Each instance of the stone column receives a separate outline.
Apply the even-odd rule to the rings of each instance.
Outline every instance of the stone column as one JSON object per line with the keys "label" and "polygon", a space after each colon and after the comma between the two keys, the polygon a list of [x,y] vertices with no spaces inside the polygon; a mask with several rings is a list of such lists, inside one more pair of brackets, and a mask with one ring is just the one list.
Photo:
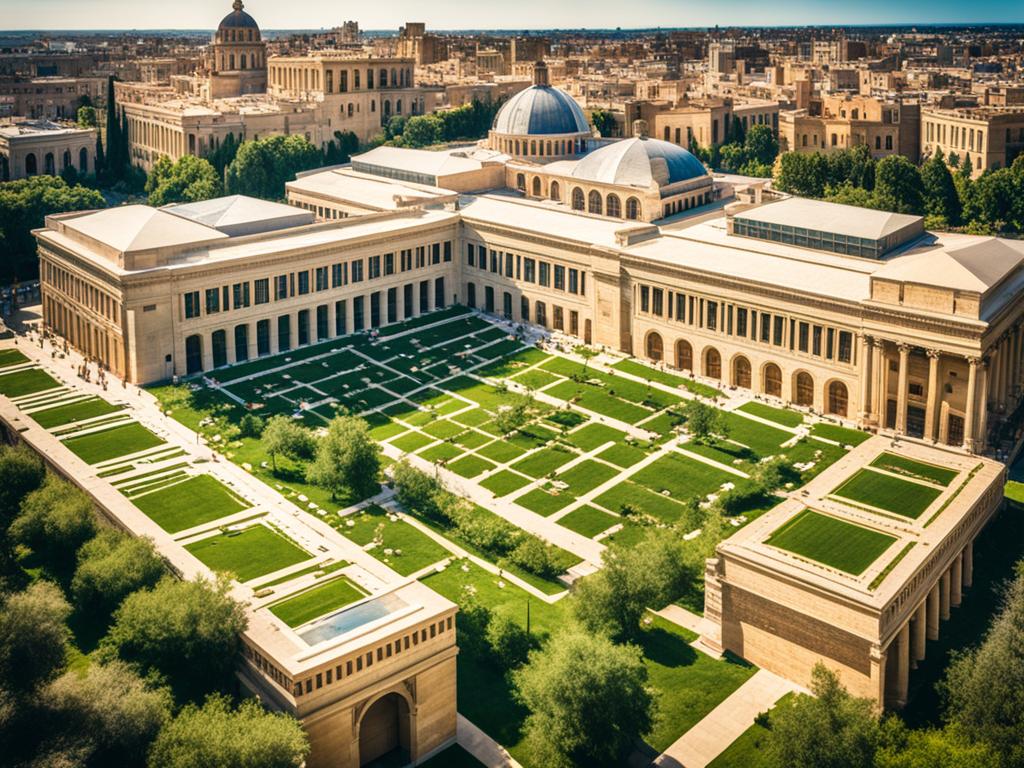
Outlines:
{"label": "stone column", "polygon": [[988,368],[989,364],[982,360],[980,373],[979,392],[981,396],[979,404],[980,411],[978,421],[977,437],[975,443],[977,453],[983,451],[987,442],[988,402],[985,394],[988,390],[989,376]]}
{"label": "stone column", "polygon": [[927,354],[929,361],[929,369],[924,439],[935,442],[938,436],[937,421],[939,406],[940,389],[938,381],[938,369],[941,352],[936,349],[928,349]]}
{"label": "stone column", "polygon": [[961,603],[962,591],[962,567],[963,563],[962,558],[962,553],[954,559],[951,568],[951,572],[950,603],[952,607],[959,607]]}
{"label": "stone column", "polygon": [[906,428],[907,402],[907,387],[908,365],[910,346],[903,343],[898,344],[899,361],[897,403],[896,424],[896,430],[898,434],[905,434]]}
{"label": "stone column", "polygon": [[938,640],[939,636],[940,614],[940,589],[938,584],[934,584],[927,598],[927,639],[933,641]]}
{"label": "stone column", "polygon": [[927,599],[918,606],[913,618],[913,659],[915,662],[923,660],[926,656],[927,622]]}
{"label": "stone column", "polygon": [[256,322],[249,322],[247,325],[247,351],[249,360],[255,360],[258,356],[257,326]]}
{"label": "stone column", "polygon": [[977,409],[976,401],[977,387],[977,369],[980,362],[980,358],[967,357],[969,371],[965,410],[964,441],[964,447],[969,450],[973,449],[975,443],[974,436],[974,426]]}
{"label": "stone column", "polygon": [[973,583],[973,540],[968,542],[963,551],[962,586],[969,589]]}
{"label": "stone column", "polygon": [[909,685],[910,657],[910,638],[909,623],[904,623],[899,632],[896,639],[897,649],[897,676],[895,698],[897,706],[901,708],[906,705]]}
{"label": "stone column", "polygon": [[884,427],[886,396],[886,369],[887,365],[884,353],[885,341],[876,337],[872,339],[873,347],[873,366],[874,379],[872,386],[872,408],[875,420],[879,427]]}
{"label": "stone column", "polygon": [[862,424],[870,420],[871,410],[871,400],[872,353],[871,340],[869,336],[862,334],[860,350],[860,411],[859,416]]}
{"label": "stone column", "polygon": [[950,618],[950,571],[948,570],[941,575],[939,582],[939,611],[941,620],[945,621]]}

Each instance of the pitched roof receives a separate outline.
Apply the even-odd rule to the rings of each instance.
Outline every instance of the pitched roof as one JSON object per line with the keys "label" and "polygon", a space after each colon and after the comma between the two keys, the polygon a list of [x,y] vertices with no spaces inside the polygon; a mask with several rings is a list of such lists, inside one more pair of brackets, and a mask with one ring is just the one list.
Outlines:
{"label": "pitched roof", "polygon": [[182,245],[224,239],[227,235],[212,228],[166,212],[143,205],[128,205],[88,213],[63,220],[64,227],[122,253],[134,252],[175,245]]}

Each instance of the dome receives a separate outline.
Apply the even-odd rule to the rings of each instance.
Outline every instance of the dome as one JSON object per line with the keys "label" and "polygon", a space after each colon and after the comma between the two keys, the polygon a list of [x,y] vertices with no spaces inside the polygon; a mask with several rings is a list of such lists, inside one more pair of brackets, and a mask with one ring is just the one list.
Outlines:
{"label": "dome", "polygon": [[596,182],[640,187],[665,186],[708,175],[705,167],[693,154],[678,145],[665,141],[643,137],[637,137],[616,141],[596,149],[578,162],[572,173],[573,177]]}
{"label": "dome", "polygon": [[496,133],[511,135],[549,135],[591,133],[588,122],[580,107],[566,91],[547,85],[533,85],[515,95],[501,107],[495,118],[493,129]]}
{"label": "dome", "polygon": [[255,20],[247,13],[243,9],[243,4],[241,0],[235,0],[233,7],[233,11],[223,18],[219,25],[218,29],[255,29],[258,31],[259,27]]}

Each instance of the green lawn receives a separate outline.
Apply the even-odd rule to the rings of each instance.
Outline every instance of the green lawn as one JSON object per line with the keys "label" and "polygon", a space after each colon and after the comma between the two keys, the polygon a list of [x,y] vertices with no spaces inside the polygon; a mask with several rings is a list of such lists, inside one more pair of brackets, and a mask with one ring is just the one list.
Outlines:
{"label": "green lawn", "polygon": [[586,537],[591,538],[622,521],[622,519],[591,506],[583,506],[560,518],[557,523]]}
{"label": "green lawn", "polygon": [[752,415],[778,423],[788,427],[795,427],[803,423],[803,414],[793,411],[774,407],[755,401],[751,401],[741,406],[738,410],[743,411]]}
{"label": "green lawn", "polygon": [[60,383],[43,370],[38,368],[31,368],[10,373],[0,375],[0,394],[13,398],[59,387]]}
{"label": "green lawn", "polygon": [[760,456],[774,455],[778,453],[781,444],[793,438],[792,433],[763,424],[735,413],[726,412],[721,416],[728,426],[729,438],[748,447]]}
{"label": "green lawn", "polygon": [[29,358],[23,354],[20,350],[8,348],[0,350],[0,368],[9,367],[28,362]]}
{"label": "green lawn", "polygon": [[765,543],[853,575],[860,575],[886,551],[897,538],[883,533],[805,509],[772,533]]}
{"label": "green lawn", "polygon": [[917,479],[948,486],[959,474],[958,470],[946,468],[914,460],[888,452],[884,452],[871,462],[870,466],[877,467],[898,474]]}
{"label": "green lawn", "polygon": [[392,445],[402,451],[407,453],[416,451],[436,441],[435,439],[417,432],[410,432],[390,441]]}
{"label": "green lawn", "polygon": [[543,477],[574,458],[576,454],[563,450],[551,448],[542,449],[511,465],[513,469],[535,478]]}
{"label": "green lawn", "polygon": [[114,405],[100,398],[96,397],[31,413],[30,417],[42,427],[48,429],[83,420],[115,413],[122,410],[124,406]]}
{"label": "green lawn", "polygon": [[132,503],[166,531],[173,533],[240,512],[250,506],[212,476],[203,474],[177,484],[132,499]]}
{"label": "green lawn", "polygon": [[597,454],[598,458],[602,459],[623,468],[627,468],[632,466],[646,457],[647,453],[640,448],[622,443],[617,443]]}
{"label": "green lawn", "polygon": [[546,517],[551,515],[572,503],[576,499],[571,493],[563,492],[558,494],[550,493],[540,488],[536,488],[517,498],[516,503],[525,508]]}
{"label": "green lawn", "polygon": [[[332,524],[342,533],[360,546],[365,546],[380,536],[380,543],[369,550],[370,554],[386,564],[401,575],[406,576],[449,556],[449,552],[431,538],[403,520],[392,522],[381,508],[373,506],[364,511],[344,518],[336,517],[331,519]],[[351,527],[346,524],[350,521],[355,524]]]}
{"label": "green lawn", "polygon": [[[774,768],[766,752],[770,729],[756,723],[751,725],[748,729],[707,766],[710,768]],[[770,712],[790,706],[796,695],[792,693],[787,693]]]}
{"label": "green lawn", "polygon": [[707,397],[715,397],[722,394],[720,390],[679,375],[666,372],[641,363],[635,360],[627,359],[613,364],[613,368],[641,377],[645,379],[676,387],[682,387],[694,393]]}
{"label": "green lawn", "polygon": [[567,483],[569,493],[580,496],[610,480],[618,474],[619,470],[597,461],[591,459],[587,459],[575,465],[571,468],[557,475],[556,480]]}
{"label": "green lawn", "polygon": [[143,451],[161,445],[164,441],[138,423],[133,422],[116,427],[66,439],[63,444],[85,462],[92,465],[118,457]]}
{"label": "green lawn", "polygon": [[452,462],[447,465],[448,469],[463,477],[470,478],[474,477],[494,467],[493,463],[476,455],[468,454],[457,460]]}
{"label": "green lawn", "polygon": [[530,478],[525,477],[510,470],[502,470],[481,481],[480,485],[493,493],[497,496],[504,496],[523,487],[531,482]]}
{"label": "green lawn", "polygon": [[339,576],[270,606],[270,611],[288,625],[293,628],[357,601],[366,595],[364,591],[343,576]]}
{"label": "green lawn", "polygon": [[626,436],[624,432],[600,423],[590,423],[570,433],[566,437],[567,441],[584,451],[591,451],[608,442],[623,440]]}
{"label": "green lawn", "polygon": [[941,494],[941,490],[867,469],[862,469],[833,491],[831,495],[870,506],[916,520],[935,500]]}
{"label": "green lawn", "polygon": [[236,579],[242,582],[267,574],[309,559],[311,555],[281,534],[262,524],[255,524],[239,532],[233,531],[202,539],[185,547],[188,551],[213,570],[233,574]]}
{"label": "green lawn", "polygon": [[673,523],[677,521],[685,510],[683,504],[649,490],[628,480],[615,486],[594,499],[595,503],[613,512],[618,512],[627,505],[641,512],[668,523]]}
{"label": "green lawn", "polygon": [[576,398],[579,406],[583,408],[626,423],[633,424],[643,420],[650,415],[651,411],[640,406],[614,397],[601,388],[571,381],[564,381],[547,389],[545,393],[566,401]]}
{"label": "green lawn", "polygon": [[704,497],[719,490],[722,484],[729,482],[739,485],[743,483],[745,479],[677,453],[671,452],[653,462],[631,476],[633,482],[644,486],[657,493],[667,490],[672,498],[678,501],[685,501],[694,496]]}
{"label": "green lawn", "polygon": [[835,441],[843,445],[850,445],[855,447],[870,438],[871,434],[869,433],[832,424],[819,422],[812,425],[810,432],[811,436],[816,436]]}

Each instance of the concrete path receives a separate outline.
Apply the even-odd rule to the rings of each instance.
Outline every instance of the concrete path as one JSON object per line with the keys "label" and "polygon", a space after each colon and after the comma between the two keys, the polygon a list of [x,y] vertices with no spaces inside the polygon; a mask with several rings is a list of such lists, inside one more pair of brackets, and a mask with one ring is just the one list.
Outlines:
{"label": "concrete path", "polygon": [[484,765],[488,768],[523,768],[520,764],[500,745],[480,729],[459,713],[457,720],[457,743]]}
{"label": "concrete path", "polygon": [[702,632],[702,624],[705,620],[703,617],[676,604],[671,604],[666,607],[658,611],[654,611],[655,614],[675,624],[698,634]]}
{"label": "concrete path", "polygon": [[759,713],[768,710],[788,692],[799,690],[794,684],[762,669],[752,677],[667,749],[654,761],[654,765],[663,768],[704,768],[746,731]]}

